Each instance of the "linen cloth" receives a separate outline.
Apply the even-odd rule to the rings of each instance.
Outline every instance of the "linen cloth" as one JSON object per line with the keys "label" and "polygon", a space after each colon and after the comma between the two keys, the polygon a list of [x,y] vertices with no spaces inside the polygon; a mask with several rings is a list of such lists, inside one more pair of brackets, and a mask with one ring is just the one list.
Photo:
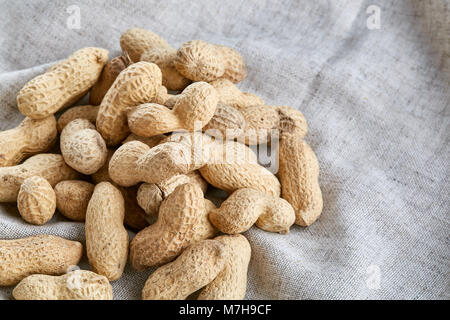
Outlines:
{"label": "linen cloth", "polygon": [[[51,64],[86,46],[98,46],[110,50],[110,57],[120,54],[119,37],[126,29],[137,26],[156,32],[175,47],[190,39],[200,39],[229,46],[239,51],[247,61],[248,77],[238,85],[243,90],[258,94],[270,105],[289,105],[302,111],[308,120],[309,132],[306,139],[316,153],[320,164],[320,182],[325,206],[320,219],[307,229],[295,225],[288,235],[269,233],[254,227],[244,234],[251,243],[252,255],[248,275],[247,299],[448,299],[450,295],[449,274],[449,200],[450,42],[449,1],[439,0],[244,1],[203,0],[195,1],[2,1],[0,5],[0,130],[14,128],[24,117],[17,111],[16,94],[27,81],[46,70]],[[47,225],[38,227],[27,224],[20,218],[15,204],[0,204],[0,239],[10,239],[45,233],[85,242],[83,223],[69,222],[58,213]],[[139,273],[127,266],[123,277],[113,283],[115,299],[139,299],[144,282],[154,269]],[[2,287],[0,298],[10,300],[13,287]],[[80,12],[79,29],[72,17]],[[89,268],[85,257],[79,267]]]}

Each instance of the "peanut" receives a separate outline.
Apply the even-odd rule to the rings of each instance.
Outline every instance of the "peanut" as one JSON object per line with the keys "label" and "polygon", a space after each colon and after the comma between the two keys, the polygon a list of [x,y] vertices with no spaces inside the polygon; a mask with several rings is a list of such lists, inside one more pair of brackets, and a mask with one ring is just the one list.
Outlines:
{"label": "peanut", "polygon": [[28,276],[19,283],[13,290],[13,297],[17,300],[112,300],[113,296],[112,287],[107,278],[90,271],[84,270],[76,270],[60,276],[52,276],[37,274]]}
{"label": "peanut", "polygon": [[212,86],[204,82],[198,82],[188,86],[178,97],[172,110],[164,106],[152,103],[144,104],[132,109],[128,113],[128,125],[131,131],[137,135],[147,137],[180,130],[194,131],[195,129],[199,130],[208,123],[213,116],[217,106],[218,100],[216,92]]}
{"label": "peanut", "polygon": [[59,182],[63,180],[69,180],[78,178],[78,173],[70,167],[66,165],[62,156],[57,154],[39,154],[33,156],[20,165],[0,168],[0,202],[16,202],[20,187],[24,181],[26,179],[33,176],[40,176],[48,181],[52,187],[54,186]]}
{"label": "peanut", "polygon": [[90,92],[89,99],[89,103],[95,106],[100,105],[106,93],[112,85],[119,74],[123,70],[130,64],[129,58],[125,56],[120,56],[112,59],[106,63],[100,76],[98,80],[92,88]]}
{"label": "peanut", "polygon": [[239,111],[232,107],[222,103],[218,103],[215,113],[213,117],[203,129],[203,131],[209,135],[216,137],[222,137],[230,140],[239,137],[243,135],[245,126],[246,124],[245,119]]}
{"label": "peanut", "polygon": [[62,181],[57,184],[54,189],[56,196],[56,206],[60,213],[71,220],[78,221],[85,221],[87,207],[94,190],[94,185],[88,182],[79,180],[69,180],[67,181]]}
{"label": "peanut", "polygon": [[286,200],[276,197],[270,196],[258,191],[251,189],[239,189],[231,194],[222,204],[219,209],[213,209],[209,215],[209,219],[214,226],[223,233],[234,234],[245,232],[254,224],[261,229],[272,232],[288,233],[290,227],[295,223],[295,213],[293,208]]}
{"label": "peanut", "polygon": [[154,184],[144,183],[139,187],[137,195],[137,201],[140,207],[143,208],[148,216],[157,216],[161,203],[166,197],[172,193],[177,186],[187,183],[197,184],[205,194],[207,188],[207,184],[198,172],[199,171],[194,171],[184,175],[185,174],[176,175],[160,183]]}
{"label": "peanut", "polygon": [[120,278],[126,265],[128,250],[129,237],[127,232],[123,225],[124,217],[124,200],[122,194],[111,184],[107,182],[101,182],[95,188],[87,209],[85,227],[87,256],[90,264],[94,272],[105,276],[111,281],[116,280]]}
{"label": "peanut", "polygon": [[126,138],[126,139],[122,141],[122,145],[128,142],[133,141],[139,141],[145,144],[151,148],[161,143],[164,138],[165,140],[166,136],[164,135],[158,135],[150,137],[144,137],[138,136],[132,133]]}
{"label": "peanut", "polygon": [[0,286],[7,286],[14,285],[29,275],[38,273],[52,275],[58,275],[66,273],[68,268],[77,264],[82,256],[83,248],[81,243],[64,239],[56,236],[48,235],[39,235],[20,239],[10,240],[0,240]]}
{"label": "peanut", "polygon": [[79,172],[87,175],[92,174],[99,170],[105,163],[107,156],[107,150],[105,142],[100,134],[95,130],[95,126],[86,119],[75,119],[68,124],[62,131],[60,139],[60,146],[63,157],[67,164]]}
{"label": "peanut", "polygon": [[29,118],[25,118],[18,127],[6,131],[0,132],[0,167],[11,166],[19,164],[21,161],[35,154],[48,151],[53,146],[57,139],[56,122],[55,118],[53,115],[39,120],[34,120]]}
{"label": "peanut", "polygon": [[105,140],[108,146],[113,146],[118,144],[128,135],[129,131],[127,123],[126,109],[137,105],[151,101],[155,96],[159,87],[161,86],[161,71],[156,65],[148,62],[139,62],[131,65],[120,73],[102,100],[96,122],[97,128]]}
{"label": "peanut", "polygon": [[217,91],[219,97],[219,101],[223,103],[231,106],[239,110],[243,109],[250,106],[257,105],[265,105],[264,101],[259,97],[253,94],[245,92],[240,91],[238,87],[229,80],[225,79],[220,79],[209,82]]}
{"label": "peanut", "polygon": [[58,132],[61,133],[65,126],[72,121],[76,119],[85,119],[94,124],[96,123],[96,120],[99,109],[99,106],[85,105],[82,106],[78,106],[70,108],[59,117],[57,123]]}
{"label": "peanut", "polygon": [[251,248],[247,239],[241,235],[234,235],[230,236],[226,235],[214,238],[214,240],[223,244],[226,249],[226,255],[224,267],[220,273],[204,288],[202,290],[198,297],[198,300],[240,300],[245,298],[247,283],[247,271],[251,256]]}
{"label": "peanut", "polygon": [[58,64],[45,73],[36,77],[27,83],[20,91],[17,97],[18,108],[21,113],[33,119],[41,119],[53,114],[63,108],[70,106],[87,93],[97,80],[108,57],[108,51],[100,48],[84,48],[73,53],[68,59],[63,62]]}
{"label": "peanut", "polygon": [[153,224],[138,233],[133,239],[130,246],[130,261],[133,267],[137,270],[143,270],[148,267],[163,264],[172,260],[194,241],[195,228],[199,223],[206,210],[202,191],[198,185],[188,183],[177,187],[162,203],[159,210],[158,220]]}
{"label": "peanut", "polygon": [[180,74],[193,81],[212,81],[221,78],[227,79],[234,83],[242,81],[247,75],[245,62],[240,54],[236,51],[230,48],[220,45],[216,45],[200,40],[194,40],[184,43],[177,51],[177,56],[174,62],[175,67]]}
{"label": "peanut", "polygon": [[226,248],[221,242],[214,240],[203,240],[188,247],[176,260],[161,267],[151,274],[146,282],[142,292],[142,298],[145,300],[181,300],[185,299],[191,294],[200,289],[215,279],[224,268],[226,256]]}
{"label": "peanut", "polygon": [[19,213],[26,222],[37,225],[42,225],[49,221],[54,215],[56,207],[56,195],[51,185],[44,178],[37,176],[33,176],[24,180],[24,181],[20,188],[17,200]]}

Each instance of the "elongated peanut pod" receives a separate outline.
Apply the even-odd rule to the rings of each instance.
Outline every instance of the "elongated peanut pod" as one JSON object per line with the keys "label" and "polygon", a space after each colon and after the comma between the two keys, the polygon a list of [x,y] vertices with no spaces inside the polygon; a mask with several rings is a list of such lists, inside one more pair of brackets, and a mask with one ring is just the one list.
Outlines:
{"label": "elongated peanut pod", "polygon": [[222,232],[229,234],[235,234],[245,232],[254,224],[261,229],[272,232],[287,233],[295,221],[295,215],[294,210],[290,204],[285,200],[280,198],[267,195],[259,191],[251,189],[239,189],[229,196],[218,209],[213,209],[210,213],[209,217],[212,224]]}
{"label": "elongated peanut pod", "polygon": [[58,132],[61,133],[65,126],[72,121],[76,119],[85,119],[95,125],[97,116],[99,110],[99,106],[85,105],[73,107],[64,112],[58,119],[57,124]]}
{"label": "elongated peanut pod", "polygon": [[140,136],[152,136],[184,129],[188,131],[201,130],[210,120],[213,116],[217,106],[218,100],[215,90],[212,86],[205,82],[198,82],[188,86],[177,99],[172,110],[164,106],[156,104],[144,104],[132,109],[128,113],[128,124],[131,131]]}
{"label": "elongated peanut pod", "polygon": [[29,276],[22,280],[13,290],[13,297],[17,300],[112,300],[113,296],[112,287],[107,278],[90,271],[84,270],[76,270],[64,275],[58,276],[52,276],[37,274]]}
{"label": "elongated peanut pod", "polygon": [[32,176],[39,176],[47,180],[53,188],[59,181],[66,180],[76,179],[79,175],[76,171],[69,167],[64,161],[63,156],[56,154],[39,154],[31,157],[24,162],[22,164],[10,167],[0,167],[0,202],[16,202],[20,187],[24,180]]}
{"label": "elongated peanut pod", "polygon": [[3,167],[16,165],[26,158],[38,153],[44,152],[50,149],[56,141],[57,135],[55,117],[52,115],[39,120],[34,120],[30,118],[25,118],[18,127],[6,131],[0,132],[0,167]]}
{"label": "elongated peanut pod", "polygon": [[225,247],[221,242],[214,240],[205,240],[194,244],[189,247],[173,262],[167,264],[159,268],[153,273],[150,276],[146,282],[142,292],[142,298],[145,300],[181,300],[185,299],[191,294],[200,289],[212,281],[223,270],[226,256],[226,251]]}
{"label": "elongated peanut pod", "polygon": [[105,140],[108,146],[113,146],[118,144],[128,135],[129,131],[127,122],[126,109],[141,104],[151,101],[155,96],[159,87],[161,86],[161,71],[155,64],[147,62],[139,62],[131,65],[120,73],[102,100],[96,122],[97,128]]}
{"label": "elongated peanut pod", "polygon": [[58,275],[66,273],[70,267],[77,265],[82,256],[83,248],[81,243],[64,239],[56,236],[48,235],[39,235],[20,239],[10,240],[0,240],[0,286],[7,286],[14,285],[29,275],[38,273],[52,275]]}
{"label": "elongated peanut pod", "polygon": [[96,82],[108,57],[108,51],[100,48],[85,48],[75,52],[66,60],[58,64],[45,73],[36,77],[28,82],[19,92],[17,98],[18,109],[23,114],[33,119],[41,119],[53,114],[59,110],[69,106],[85,95],[88,91]]}
{"label": "elongated peanut pod", "polygon": [[227,235],[214,238],[215,241],[218,241],[225,245],[226,257],[224,267],[214,280],[207,285],[201,292],[197,300],[240,300],[245,298],[247,283],[247,273],[251,255],[251,248],[247,239],[242,235]]}
{"label": "elongated peanut pod", "polygon": [[102,182],[95,187],[94,192],[89,202],[86,214],[85,230],[86,236],[86,246],[88,258],[92,269],[97,273],[105,276],[111,281],[116,280],[121,277],[127,261],[129,237],[127,232],[123,225],[125,208],[123,197],[119,190],[110,183],[106,182]]}
{"label": "elongated peanut pod", "polygon": [[107,156],[107,148],[105,142],[100,134],[95,129],[95,127],[92,123],[85,119],[75,119],[68,124],[62,131],[60,139],[60,146],[63,157],[67,164],[76,170],[87,175],[92,174],[99,170],[105,163]]}
{"label": "elongated peanut pod", "polygon": [[205,205],[203,197],[203,193],[199,186],[189,183],[177,187],[174,192],[165,199],[161,205],[157,222],[141,231],[133,238],[130,248],[130,260],[133,267],[137,270],[142,270],[149,267],[169,262],[182,252],[182,250],[192,243],[195,233],[195,227],[199,222],[205,210]]}

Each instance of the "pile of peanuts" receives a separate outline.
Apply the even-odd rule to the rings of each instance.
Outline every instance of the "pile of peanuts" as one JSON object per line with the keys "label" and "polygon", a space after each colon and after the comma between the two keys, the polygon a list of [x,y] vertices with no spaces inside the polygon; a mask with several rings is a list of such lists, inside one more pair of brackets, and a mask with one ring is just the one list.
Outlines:
{"label": "pile of peanuts", "polygon": [[[18,93],[16,105],[25,118],[18,127],[0,133],[0,202],[16,202],[21,217],[30,224],[42,225],[48,222],[57,210],[68,219],[85,223],[86,252],[92,270],[71,270],[83,257],[83,245],[78,242],[43,234],[20,239],[0,240],[0,286],[14,286],[14,299],[113,299],[111,282],[120,278],[128,261],[138,271],[157,266],[143,286],[142,299],[243,299],[246,293],[247,271],[251,256],[251,245],[242,233],[255,226],[268,232],[287,233],[292,225],[309,226],[320,216],[323,204],[318,180],[319,168],[315,154],[303,139],[307,132],[306,120],[301,112],[287,106],[268,106],[259,96],[241,91],[235,84],[246,78],[246,66],[241,54],[230,48],[198,40],[188,41],[176,50],[154,32],[132,27],[119,38],[123,54],[108,61],[108,51],[100,48],[83,48],[28,82]],[[271,143],[276,137],[279,163],[276,175],[260,164],[252,147]],[[230,194],[219,207],[203,196],[209,185]],[[72,106],[89,92],[89,105]],[[125,226],[137,232],[131,242]],[[54,113],[70,108],[56,118]]]}

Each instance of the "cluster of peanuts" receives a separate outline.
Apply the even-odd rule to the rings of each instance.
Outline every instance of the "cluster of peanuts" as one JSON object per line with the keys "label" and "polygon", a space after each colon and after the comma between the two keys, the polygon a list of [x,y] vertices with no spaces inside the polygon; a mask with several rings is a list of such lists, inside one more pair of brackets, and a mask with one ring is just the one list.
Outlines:
{"label": "cluster of peanuts", "polygon": [[[113,299],[111,282],[120,278],[128,261],[138,271],[157,266],[142,289],[142,299],[243,299],[246,293],[247,271],[251,256],[251,246],[243,233],[254,225],[268,232],[288,233],[291,225],[310,226],[322,212],[322,196],[318,181],[319,167],[315,154],[303,139],[307,132],[306,120],[301,112],[286,106],[268,106],[259,96],[241,91],[235,84],[247,77],[243,56],[231,48],[198,40],[188,41],[176,50],[155,33],[134,27],[120,36],[122,55],[108,61],[108,51],[100,48],[83,48],[24,85],[17,97],[18,110],[26,117],[18,127],[0,133],[0,202],[16,202],[21,217],[30,224],[42,225],[48,222],[57,210],[68,219],[85,223],[86,252],[92,270],[70,270],[83,257],[83,244],[46,234],[19,239],[0,240],[0,286],[16,286],[13,291],[14,299]],[[278,140],[279,168],[276,175],[258,163],[257,155],[250,147],[270,143],[276,134]],[[218,207],[204,196],[209,184],[230,194]],[[71,107],[89,92],[89,105]],[[137,232],[131,242],[125,226]],[[223,161],[227,152],[235,157],[231,160]],[[70,107],[56,118],[54,113]]]}

